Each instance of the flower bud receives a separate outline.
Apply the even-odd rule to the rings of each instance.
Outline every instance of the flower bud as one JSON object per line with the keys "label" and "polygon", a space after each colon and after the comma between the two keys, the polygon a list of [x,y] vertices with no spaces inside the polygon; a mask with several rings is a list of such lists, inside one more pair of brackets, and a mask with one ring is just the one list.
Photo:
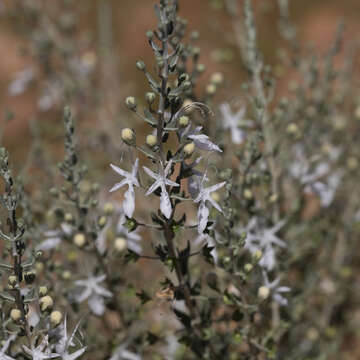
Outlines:
{"label": "flower bud", "polygon": [[179,127],[184,128],[188,126],[189,122],[189,117],[187,116],[181,116],[178,121],[178,123]]}
{"label": "flower bud", "polygon": [[127,244],[126,240],[122,237],[119,237],[115,239],[114,246],[116,251],[120,253],[121,252],[122,252],[127,249]]}
{"label": "flower bud", "polygon": [[192,113],[193,111],[193,106],[191,106],[193,103],[194,102],[190,99],[185,99],[183,104],[183,108],[186,108],[185,113],[188,115]]}
{"label": "flower bud", "polygon": [[253,254],[253,258],[255,261],[259,261],[262,257],[263,254],[261,250],[256,250]]}
{"label": "flower bud", "polygon": [[192,85],[190,81],[185,81],[182,85],[182,86],[184,90],[188,90],[190,89]]}
{"label": "flower bud", "polygon": [[126,98],[125,103],[127,107],[131,110],[136,110],[137,104],[136,98],[131,96],[130,96]]}
{"label": "flower bud", "polygon": [[149,134],[148,136],[147,134],[146,140],[146,144],[150,147],[154,147],[157,143],[157,137],[155,135]]}
{"label": "flower bud", "polygon": [[270,294],[270,290],[269,288],[265,286],[261,286],[258,290],[258,297],[263,300],[267,299],[268,298]]}
{"label": "flower bud", "polygon": [[139,60],[140,61],[137,61],[136,65],[137,69],[141,71],[145,71],[146,69],[145,63],[143,61]]}
{"label": "flower bud", "polygon": [[206,87],[206,93],[211,96],[212,95],[214,95],[215,94],[217,89],[216,86],[217,85],[215,85],[211,83],[212,84],[208,84]]}
{"label": "flower bud", "polygon": [[212,199],[216,202],[219,202],[220,200],[220,196],[218,192],[212,192],[210,195]]}
{"label": "flower bud", "polygon": [[194,142],[192,142],[187,144],[186,144],[183,149],[183,151],[186,156],[186,157],[190,157],[193,153],[195,149],[195,145]]}
{"label": "flower bud", "polygon": [[26,284],[31,284],[35,281],[36,275],[37,274],[33,271],[28,271],[30,272],[26,272],[24,275],[25,280]]}
{"label": "flower bud", "polygon": [[113,204],[108,202],[108,203],[105,204],[103,210],[106,216],[109,216],[113,214],[114,210],[114,206]]}
{"label": "flower bud", "polygon": [[38,292],[40,297],[46,296],[48,292],[48,288],[45,286],[40,286]]}
{"label": "flower bud", "polygon": [[224,77],[222,73],[218,72],[217,72],[213,74],[212,73],[211,80],[210,78],[211,83],[215,85],[216,86],[221,85],[223,83],[224,79]]}
{"label": "flower bud", "polygon": [[107,221],[107,218],[105,216],[101,216],[98,220],[98,224],[100,228],[102,228],[106,225]]}
{"label": "flower bud", "polygon": [[50,315],[50,321],[52,326],[55,327],[59,325],[62,320],[63,316],[61,312],[59,311],[52,311]]}
{"label": "flower bud", "polygon": [[253,198],[253,194],[251,190],[249,189],[245,189],[243,193],[245,199],[250,200]]}
{"label": "flower bud", "polygon": [[206,68],[204,64],[198,64],[196,68],[196,69],[199,73],[203,73],[204,72]]}
{"label": "flower bud", "polygon": [[128,145],[131,146],[135,145],[136,141],[136,138],[135,133],[132,129],[128,128],[123,128],[121,132],[121,137],[124,142]]}
{"label": "flower bud", "polygon": [[10,316],[13,321],[16,322],[20,321],[21,317],[22,319],[22,314],[20,310],[18,309],[12,309],[10,313]]}
{"label": "flower bud", "polygon": [[253,270],[253,265],[250,263],[246,263],[244,266],[244,268],[245,272],[249,273],[250,272]]}
{"label": "flower bud", "polygon": [[77,246],[79,247],[83,247],[85,245],[86,241],[85,235],[82,233],[78,233],[74,235],[73,239],[73,243]]}
{"label": "flower bud", "polygon": [[39,305],[42,312],[49,311],[51,311],[53,306],[53,299],[48,295],[44,296],[39,299]]}
{"label": "flower bud", "polygon": [[17,284],[17,277],[14,275],[10,275],[8,278],[8,284],[13,287]]}
{"label": "flower bud", "polygon": [[73,223],[74,219],[73,215],[70,213],[65,213],[65,214],[64,218],[65,222],[70,224]]}
{"label": "flower bud", "polygon": [[64,280],[70,280],[72,275],[70,271],[69,270],[65,270],[64,272],[63,270],[62,277]]}
{"label": "flower bud", "polygon": [[152,92],[147,92],[145,95],[146,101],[150,104],[151,104],[155,101],[156,97],[156,94]]}
{"label": "flower bud", "polygon": [[290,123],[290,125],[289,123],[286,130],[289,135],[293,135],[293,136],[298,134],[299,130],[298,125],[294,123]]}

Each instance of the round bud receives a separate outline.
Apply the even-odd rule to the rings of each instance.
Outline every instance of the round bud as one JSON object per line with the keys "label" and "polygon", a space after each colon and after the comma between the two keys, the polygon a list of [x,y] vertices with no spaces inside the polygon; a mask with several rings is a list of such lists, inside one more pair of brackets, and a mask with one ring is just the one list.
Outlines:
{"label": "round bud", "polygon": [[146,101],[150,104],[151,104],[155,101],[156,97],[156,94],[152,92],[147,92],[145,95]]}
{"label": "round bud", "polygon": [[253,267],[254,266],[250,263],[246,263],[244,266],[245,273],[246,272],[248,273],[252,271]]}
{"label": "round bud", "polygon": [[347,159],[347,166],[350,170],[354,170],[358,168],[359,163],[357,158],[353,156]]}
{"label": "round bud", "polygon": [[150,147],[154,147],[157,143],[157,137],[155,135],[151,134],[149,134],[148,136],[147,134],[146,140],[146,144]]}
{"label": "round bud", "polygon": [[73,223],[74,219],[73,215],[70,213],[66,213],[64,217],[65,221],[65,222],[69,223]]}
{"label": "round bud", "polygon": [[42,312],[49,311],[51,311],[53,306],[53,299],[48,295],[44,296],[39,299],[39,305]]}
{"label": "round bud", "polygon": [[187,144],[186,144],[183,149],[183,151],[186,156],[186,157],[190,157],[193,153],[195,149],[195,145],[194,142],[192,142]]}
{"label": "round bud", "polygon": [[212,192],[210,196],[211,196],[211,197],[215,202],[219,202],[220,200],[220,196],[218,192]]}
{"label": "round bud", "polygon": [[222,73],[218,72],[217,72],[213,74],[212,73],[211,80],[210,78],[211,83],[217,86],[222,84],[224,80],[224,77]]}
{"label": "round bud", "polygon": [[199,55],[201,51],[199,47],[196,46],[191,49],[192,54],[194,57],[199,56]]}
{"label": "round bud", "polygon": [[8,278],[8,284],[13,287],[14,286],[17,284],[17,277],[14,275],[10,275]]}
{"label": "round bud", "polygon": [[253,194],[251,190],[249,189],[245,189],[243,194],[245,199],[250,200],[253,198]]}
{"label": "round bud", "polygon": [[126,239],[123,238],[123,237],[119,237],[115,239],[114,244],[115,250],[118,252],[122,252],[127,249],[127,244]]}
{"label": "round bud", "polygon": [[206,87],[206,93],[211,96],[212,95],[214,95],[215,94],[217,89],[216,86],[217,85],[212,84],[208,84]]}
{"label": "round bud", "polygon": [[254,260],[257,261],[259,261],[262,257],[263,254],[261,250],[256,250],[253,254],[253,256],[252,254]]}
{"label": "round bud", "polygon": [[187,116],[181,116],[178,121],[178,123],[179,127],[184,128],[188,126],[189,122],[189,117]]}
{"label": "round bud", "polygon": [[146,32],[146,36],[150,39],[152,39],[154,35],[153,31],[150,30]]}
{"label": "round bud", "polygon": [[71,272],[69,270],[65,270],[62,274],[62,278],[65,280],[70,280],[72,275],[71,276]]}
{"label": "round bud", "polygon": [[128,128],[123,128],[121,132],[121,137],[122,139],[126,144],[130,146],[135,145],[136,141],[136,138],[135,133],[132,129]]}
{"label": "round bud", "polygon": [[92,184],[91,187],[91,191],[94,192],[98,192],[100,188],[100,187],[99,183],[96,182]]}
{"label": "round bud", "polygon": [[108,203],[105,204],[103,210],[106,216],[109,216],[113,214],[114,210],[114,206],[113,204],[108,202]]}
{"label": "round bud", "polygon": [[145,63],[143,61],[139,60],[140,61],[137,61],[136,65],[137,69],[141,71],[145,71],[146,69]]}
{"label": "round bud", "polygon": [[40,297],[46,296],[48,292],[48,288],[45,286],[40,286],[38,292]]}
{"label": "round bud", "polygon": [[276,203],[278,199],[278,196],[276,194],[272,194],[269,198],[269,202],[272,203]]}
{"label": "round bud", "polygon": [[130,96],[126,98],[125,103],[127,107],[131,110],[136,110],[137,106],[137,102],[135,97],[131,96]]}
{"label": "round bud", "polygon": [[20,310],[18,309],[12,309],[10,313],[10,316],[13,321],[16,322],[20,321],[22,317],[22,314]]}
{"label": "round bud", "polygon": [[297,124],[293,123],[289,123],[291,124],[288,124],[286,131],[289,135],[295,135],[299,132],[299,128],[298,128]]}
{"label": "round bud", "polygon": [[265,286],[261,286],[258,290],[258,297],[263,300],[267,299],[268,298],[270,294],[270,290],[269,288]]}
{"label": "round bud", "polygon": [[77,246],[79,247],[83,247],[85,245],[86,241],[85,235],[82,233],[78,233],[74,235],[73,239],[73,243]]}
{"label": "round bud", "polygon": [[103,228],[106,224],[107,222],[107,218],[105,216],[101,216],[98,220],[98,225],[101,227],[99,228]]}
{"label": "round bud", "polygon": [[50,321],[52,326],[55,327],[59,325],[62,320],[63,316],[61,312],[59,311],[52,311],[50,315]]}
{"label": "round bud", "polygon": [[203,73],[204,72],[206,68],[204,64],[198,64],[196,68],[196,69],[199,73]]}
{"label": "round bud", "polygon": [[53,187],[53,188],[50,189],[50,195],[56,197],[57,197],[59,193],[58,190],[59,189],[57,189]]}

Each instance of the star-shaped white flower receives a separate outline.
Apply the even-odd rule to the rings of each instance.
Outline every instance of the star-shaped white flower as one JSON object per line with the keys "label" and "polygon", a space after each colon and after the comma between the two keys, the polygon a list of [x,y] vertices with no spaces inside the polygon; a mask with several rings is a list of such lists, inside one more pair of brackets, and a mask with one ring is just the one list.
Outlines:
{"label": "star-shaped white flower", "polygon": [[196,203],[200,202],[198,210],[198,230],[199,234],[202,234],[206,228],[208,220],[209,214],[209,209],[206,205],[206,201],[210,202],[211,205],[215,207],[218,211],[222,213],[222,210],[218,203],[211,197],[211,193],[223,187],[226,183],[226,181],[217,184],[206,188],[203,187],[204,180],[206,176],[204,174],[204,178],[200,185],[199,193],[198,194],[194,201]]}
{"label": "star-shaped white flower", "polygon": [[88,304],[92,312],[96,315],[101,316],[105,311],[104,298],[109,298],[113,296],[111,292],[98,284],[105,281],[106,275],[102,275],[95,277],[91,276],[87,279],[74,281],[76,286],[85,287],[81,294],[76,297],[76,301],[80,303],[88,299]]}
{"label": "star-shaped white flower", "polygon": [[70,236],[73,230],[73,229],[70,225],[66,223],[62,223],[59,230],[53,230],[45,231],[44,234],[45,240],[43,240],[40,244],[36,246],[36,251],[47,251],[52,250],[58,247],[65,235],[66,236]]}
{"label": "star-shaped white flower", "polygon": [[229,129],[231,134],[232,142],[236,144],[240,144],[244,141],[245,137],[245,132],[243,128],[245,127],[249,128],[249,127],[253,126],[253,121],[244,119],[246,112],[246,107],[244,106],[237,112],[233,113],[229,104],[227,103],[222,103],[219,108],[222,115],[222,125],[224,129]]}
{"label": "star-shaped white flower", "polygon": [[124,171],[124,170],[110,163],[111,168],[125,178],[122,181],[114,185],[110,190],[111,193],[119,189],[125,185],[128,185],[128,189],[125,193],[125,198],[123,204],[123,208],[126,215],[131,218],[134,212],[135,208],[135,197],[134,186],[140,187],[137,177],[139,159],[137,158],[132,168],[131,172]]}
{"label": "star-shaped white flower", "polygon": [[171,217],[172,210],[171,201],[166,189],[167,185],[176,187],[180,185],[179,184],[168,179],[167,178],[171,168],[172,162],[173,161],[169,161],[164,171],[163,166],[161,162],[160,169],[160,174],[155,173],[146,167],[144,165],[143,167],[146,173],[156,181],[150,186],[150,187],[146,193],[146,195],[150,195],[153,192],[160,187],[161,188],[160,205],[160,209],[164,216],[168,219]]}
{"label": "star-shaped white flower", "polygon": [[56,345],[56,350],[61,358],[63,360],[74,360],[78,358],[86,351],[86,347],[79,347],[81,348],[75,351],[70,354],[69,352],[69,348],[75,346],[74,339],[76,333],[79,327],[80,323],[80,320],[78,323],[75,327],[70,337],[68,337],[67,330],[67,320],[66,316],[65,316],[63,325],[61,331],[62,332],[61,337],[58,341]]}
{"label": "star-shaped white flower", "polygon": [[197,127],[192,131],[187,132],[186,136],[194,142],[195,146],[202,150],[209,151],[215,151],[222,152],[222,151],[216,144],[212,143],[207,135],[201,133],[202,127],[203,126],[198,126],[200,127]]}
{"label": "star-shaped white flower", "polygon": [[281,294],[289,292],[292,290],[288,287],[284,286],[278,286],[279,283],[281,279],[280,277],[277,278],[271,282],[269,281],[267,273],[263,270],[264,285],[268,288],[270,289],[272,296],[273,300],[282,306],[286,306],[288,304],[288,300]]}
{"label": "star-shaped white flower", "polygon": [[59,357],[59,354],[55,353],[52,353],[50,348],[49,345],[48,339],[48,335],[46,335],[41,342],[37,347],[33,347],[33,345],[31,349],[24,345],[23,344],[23,349],[26,354],[26,355],[30,356],[32,360],[43,360],[55,358]]}
{"label": "star-shaped white flower", "polygon": [[142,247],[140,243],[141,243],[142,237],[137,233],[138,229],[135,230],[130,232],[126,226],[124,225],[126,218],[125,220],[125,215],[120,215],[116,228],[116,235],[125,238],[127,244],[127,248],[136,253],[140,255],[142,251]]}
{"label": "star-shaped white flower", "polygon": [[16,335],[12,334],[14,335],[9,336],[9,337],[5,342],[1,349],[0,350],[0,360],[15,360],[15,359],[5,354],[7,352],[11,342],[16,339]]}

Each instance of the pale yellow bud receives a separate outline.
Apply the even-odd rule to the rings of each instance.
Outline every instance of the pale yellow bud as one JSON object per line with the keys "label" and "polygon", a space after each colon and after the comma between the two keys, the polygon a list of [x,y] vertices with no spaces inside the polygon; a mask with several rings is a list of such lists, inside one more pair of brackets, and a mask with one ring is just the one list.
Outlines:
{"label": "pale yellow bud", "polygon": [[350,170],[354,170],[358,168],[358,159],[355,157],[349,157],[347,160],[347,166]]}
{"label": "pale yellow bud", "polygon": [[62,274],[62,278],[65,280],[70,280],[71,278],[71,272],[69,270],[65,270]]}
{"label": "pale yellow bud", "polygon": [[186,156],[191,156],[193,153],[195,149],[195,145],[194,142],[192,142],[187,144],[186,144],[183,149],[183,153],[184,152]]}
{"label": "pale yellow bud", "polygon": [[222,73],[218,72],[214,73],[211,77],[211,83],[217,86],[222,84],[224,80],[224,75]]}
{"label": "pale yellow bud", "polygon": [[253,270],[253,265],[250,263],[248,263],[244,265],[244,268],[245,272],[249,273],[250,272]]}
{"label": "pale yellow bud", "polygon": [[249,200],[253,198],[253,194],[251,190],[249,189],[245,189],[243,194],[245,198],[245,199]]}
{"label": "pale yellow bud", "polygon": [[126,98],[125,103],[127,107],[131,110],[135,110],[137,106],[137,102],[135,98],[135,97],[130,96]]}
{"label": "pale yellow bud", "polygon": [[295,135],[299,132],[299,128],[298,128],[297,124],[293,123],[290,123],[287,127],[287,129],[286,130],[289,135]]}
{"label": "pale yellow bud", "polygon": [[215,85],[211,83],[212,84],[208,84],[206,87],[206,93],[209,95],[213,95],[215,94],[217,89],[216,85]]}
{"label": "pale yellow bud", "polygon": [[270,290],[269,288],[265,286],[261,286],[258,290],[258,297],[263,300],[267,299],[268,298],[270,294]]}
{"label": "pale yellow bud", "polygon": [[117,252],[123,252],[127,247],[127,242],[123,237],[119,237],[115,239],[114,246]]}
{"label": "pale yellow bud", "polygon": [[263,254],[261,250],[256,250],[253,255],[253,259],[256,261],[259,261],[262,257]]}
{"label": "pale yellow bud", "polygon": [[317,329],[313,327],[312,327],[307,331],[306,335],[308,339],[312,341],[316,341],[319,337],[319,333]]}
{"label": "pale yellow bud", "polygon": [[45,286],[40,286],[39,289],[39,296],[41,297],[46,296],[48,292],[48,288]]}
{"label": "pale yellow bud", "polygon": [[75,245],[79,247],[83,247],[85,245],[86,241],[85,235],[82,233],[77,233],[73,238],[73,242]]}
{"label": "pale yellow bud", "polygon": [[134,145],[134,144],[136,140],[135,132],[132,129],[128,128],[123,128],[121,132],[121,137],[124,142],[129,145]]}
{"label": "pale yellow bud", "polygon": [[101,216],[98,220],[98,225],[102,228],[106,225],[107,221],[107,218],[105,216]]}
{"label": "pale yellow bud", "polygon": [[65,222],[70,223],[72,223],[74,219],[73,215],[70,213],[66,213],[64,217],[65,221]]}
{"label": "pale yellow bud", "polygon": [[147,134],[146,140],[146,144],[150,147],[154,147],[157,143],[157,137],[155,135],[151,134],[149,134],[148,136]]}
{"label": "pale yellow bud", "polygon": [[52,326],[56,327],[55,326],[59,325],[62,320],[63,316],[61,312],[59,311],[52,311],[50,315],[50,321],[52,325]]}
{"label": "pale yellow bud", "polygon": [[10,315],[11,319],[15,322],[17,322],[22,318],[22,314],[20,310],[18,309],[12,309],[10,313]]}
{"label": "pale yellow bud", "polygon": [[39,303],[41,311],[50,311],[52,309],[53,305],[53,300],[49,295],[45,295],[47,296],[44,296],[39,299]]}
{"label": "pale yellow bud", "polygon": [[15,286],[17,283],[17,277],[14,275],[10,275],[8,278],[8,284],[12,286]]}
{"label": "pale yellow bud", "polygon": [[105,204],[103,209],[105,214],[108,216],[113,214],[114,210],[114,205],[111,203],[107,203]]}
{"label": "pale yellow bud", "polygon": [[187,116],[181,116],[179,119],[178,123],[180,127],[184,128],[188,126],[189,122],[189,117]]}

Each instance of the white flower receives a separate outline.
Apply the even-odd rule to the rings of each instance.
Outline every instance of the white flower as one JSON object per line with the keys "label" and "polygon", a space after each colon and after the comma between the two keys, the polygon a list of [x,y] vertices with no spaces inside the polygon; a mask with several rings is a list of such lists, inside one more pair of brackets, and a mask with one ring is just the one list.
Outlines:
{"label": "white flower", "polygon": [[264,284],[265,286],[270,289],[273,300],[282,306],[286,306],[288,304],[288,300],[281,294],[284,293],[289,292],[292,290],[288,287],[284,286],[278,286],[279,283],[281,279],[280,277],[277,278],[271,282],[270,283],[266,272],[265,271],[263,272]]}
{"label": "white flower", "polygon": [[33,344],[31,348],[31,349],[24,345],[23,344],[23,349],[26,354],[30,356],[32,360],[43,360],[55,358],[59,357],[59,354],[55,353],[52,353],[48,342],[48,336],[46,335],[41,342],[37,347],[33,347]]}
{"label": "white flower", "polygon": [[198,230],[199,234],[202,234],[206,228],[208,220],[209,214],[209,209],[206,205],[206,201],[210,202],[211,205],[215,207],[218,211],[222,213],[222,210],[218,203],[211,197],[211,193],[223,187],[227,183],[225,182],[219,183],[215,185],[205,188],[203,186],[205,175],[200,185],[199,192],[197,196],[194,200],[195,204],[196,203],[200,202],[198,210]]}
{"label": "white flower", "polygon": [[275,234],[285,225],[285,220],[280,221],[272,227],[268,228],[261,227],[257,218],[253,217],[249,222],[246,228],[240,228],[236,230],[239,235],[245,231],[247,234],[245,241],[245,248],[249,250],[253,255],[256,251],[261,250],[263,254],[259,263],[260,266],[270,271],[275,267],[276,263],[276,250],[275,245],[281,247],[286,247],[286,243]]}
{"label": "white flower", "polygon": [[239,127],[249,127],[253,126],[253,121],[249,120],[245,120],[244,117],[246,113],[246,106],[242,107],[237,113],[233,113],[229,104],[227,103],[222,103],[219,108],[222,115],[223,120],[222,124],[225,129],[229,129],[232,137],[232,142],[236,144],[240,144],[244,141],[245,137],[245,131]]}
{"label": "white flower", "polygon": [[9,347],[11,342],[16,339],[16,335],[14,334],[12,334],[5,342],[3,346],[0,350],[0,360],[15,360],[15,359],[5,354],[7,351]]}
{"label": "white flower", "polygon": [[125,199],[123,203],[123,208],[126,215],[131,218],[135,209],[135,199],[134,186],[140,187],[137,177],[136,179],[138,168],[139,159],[137,158],[131,172],[127,172],[112,164],[110,164],[113,170],[125,178],[122,181],[114,185],[110,190],[110,192],[116,191],[125,185],[128,185],[128,189],[125,193]]}
{"label": "white flower", "polygon": [[201,126],[197,127],[192,131],[188,131],[186,132],[186,136],[194,142],[195,146],[202,150],[211,151],[215,151],[222,152],[222,150],[215,144],[210,141],[208,136],[204,134],[201,133],[202,127]]}
{"label": "white flower", "polygon": [[161,188],[160,205],[160,209],[164,216],[169,219],[171,216],[172,210],[171,201],[166,189],[166,185],[173,186],[179,186],[179,184],[168,179],[167,178],[171,168],[172,162],[173,161],[169,161],[164,171],[163,167],[162,162],[160,168],[160,174],[155,173],[146,167],[144,165],[143,167],[146,173],[156,181],[151,185],[151,186],[146,193],[147,196],[154,192],[156,189]]}
{"label": "white flower", "polygon": [[79,327],[80,323],[80,320],[78,323],[75,327],[70,337],[68,337],[67,330],[67,320],[66,315],[64,321],[62,328],[61,326],[61,337],[58,341],[56,345],[56,350],[60,357],[64,360],[74,360],[78,358],[86,351],[86,347],[79,347],[81,348],[75,351],[70,354],[69,352],[69,348],[75,346],[74,339],[76,333]]}
{"label": "white flower", "polygon": [[60,230],[54,230],[46,231],[44,232],[45,240],[40,243],[40,244],[36,246],[36,251],[48,251],[54,249],[59,246],[64,236],[69,236],[72,232],[72,228],[69,224],[63,223],[60,226]]}
{"label": "white flower", "polygon": [[35,76],[34,70],[30,68],[27,68],[16,73],[15,78],[10,84],[8,90],[10,95],[12,96],[16,96],[21,94],[25,92],[27,89],[29,85],[33,80]]}
{"label": "white flower", "polygon": [[105,311],[104,298],[109,298],[113,296],[111,292],[98,284],[105,281],[106,275],[103,275],[95,277],[89,277],[88,279],[75,281],[75,286],[85,287],[81,294],[76,297],[76,301],[80,303],[88,299],[88,304],[91,310],[94,314],[99,316],[103,315]]}

